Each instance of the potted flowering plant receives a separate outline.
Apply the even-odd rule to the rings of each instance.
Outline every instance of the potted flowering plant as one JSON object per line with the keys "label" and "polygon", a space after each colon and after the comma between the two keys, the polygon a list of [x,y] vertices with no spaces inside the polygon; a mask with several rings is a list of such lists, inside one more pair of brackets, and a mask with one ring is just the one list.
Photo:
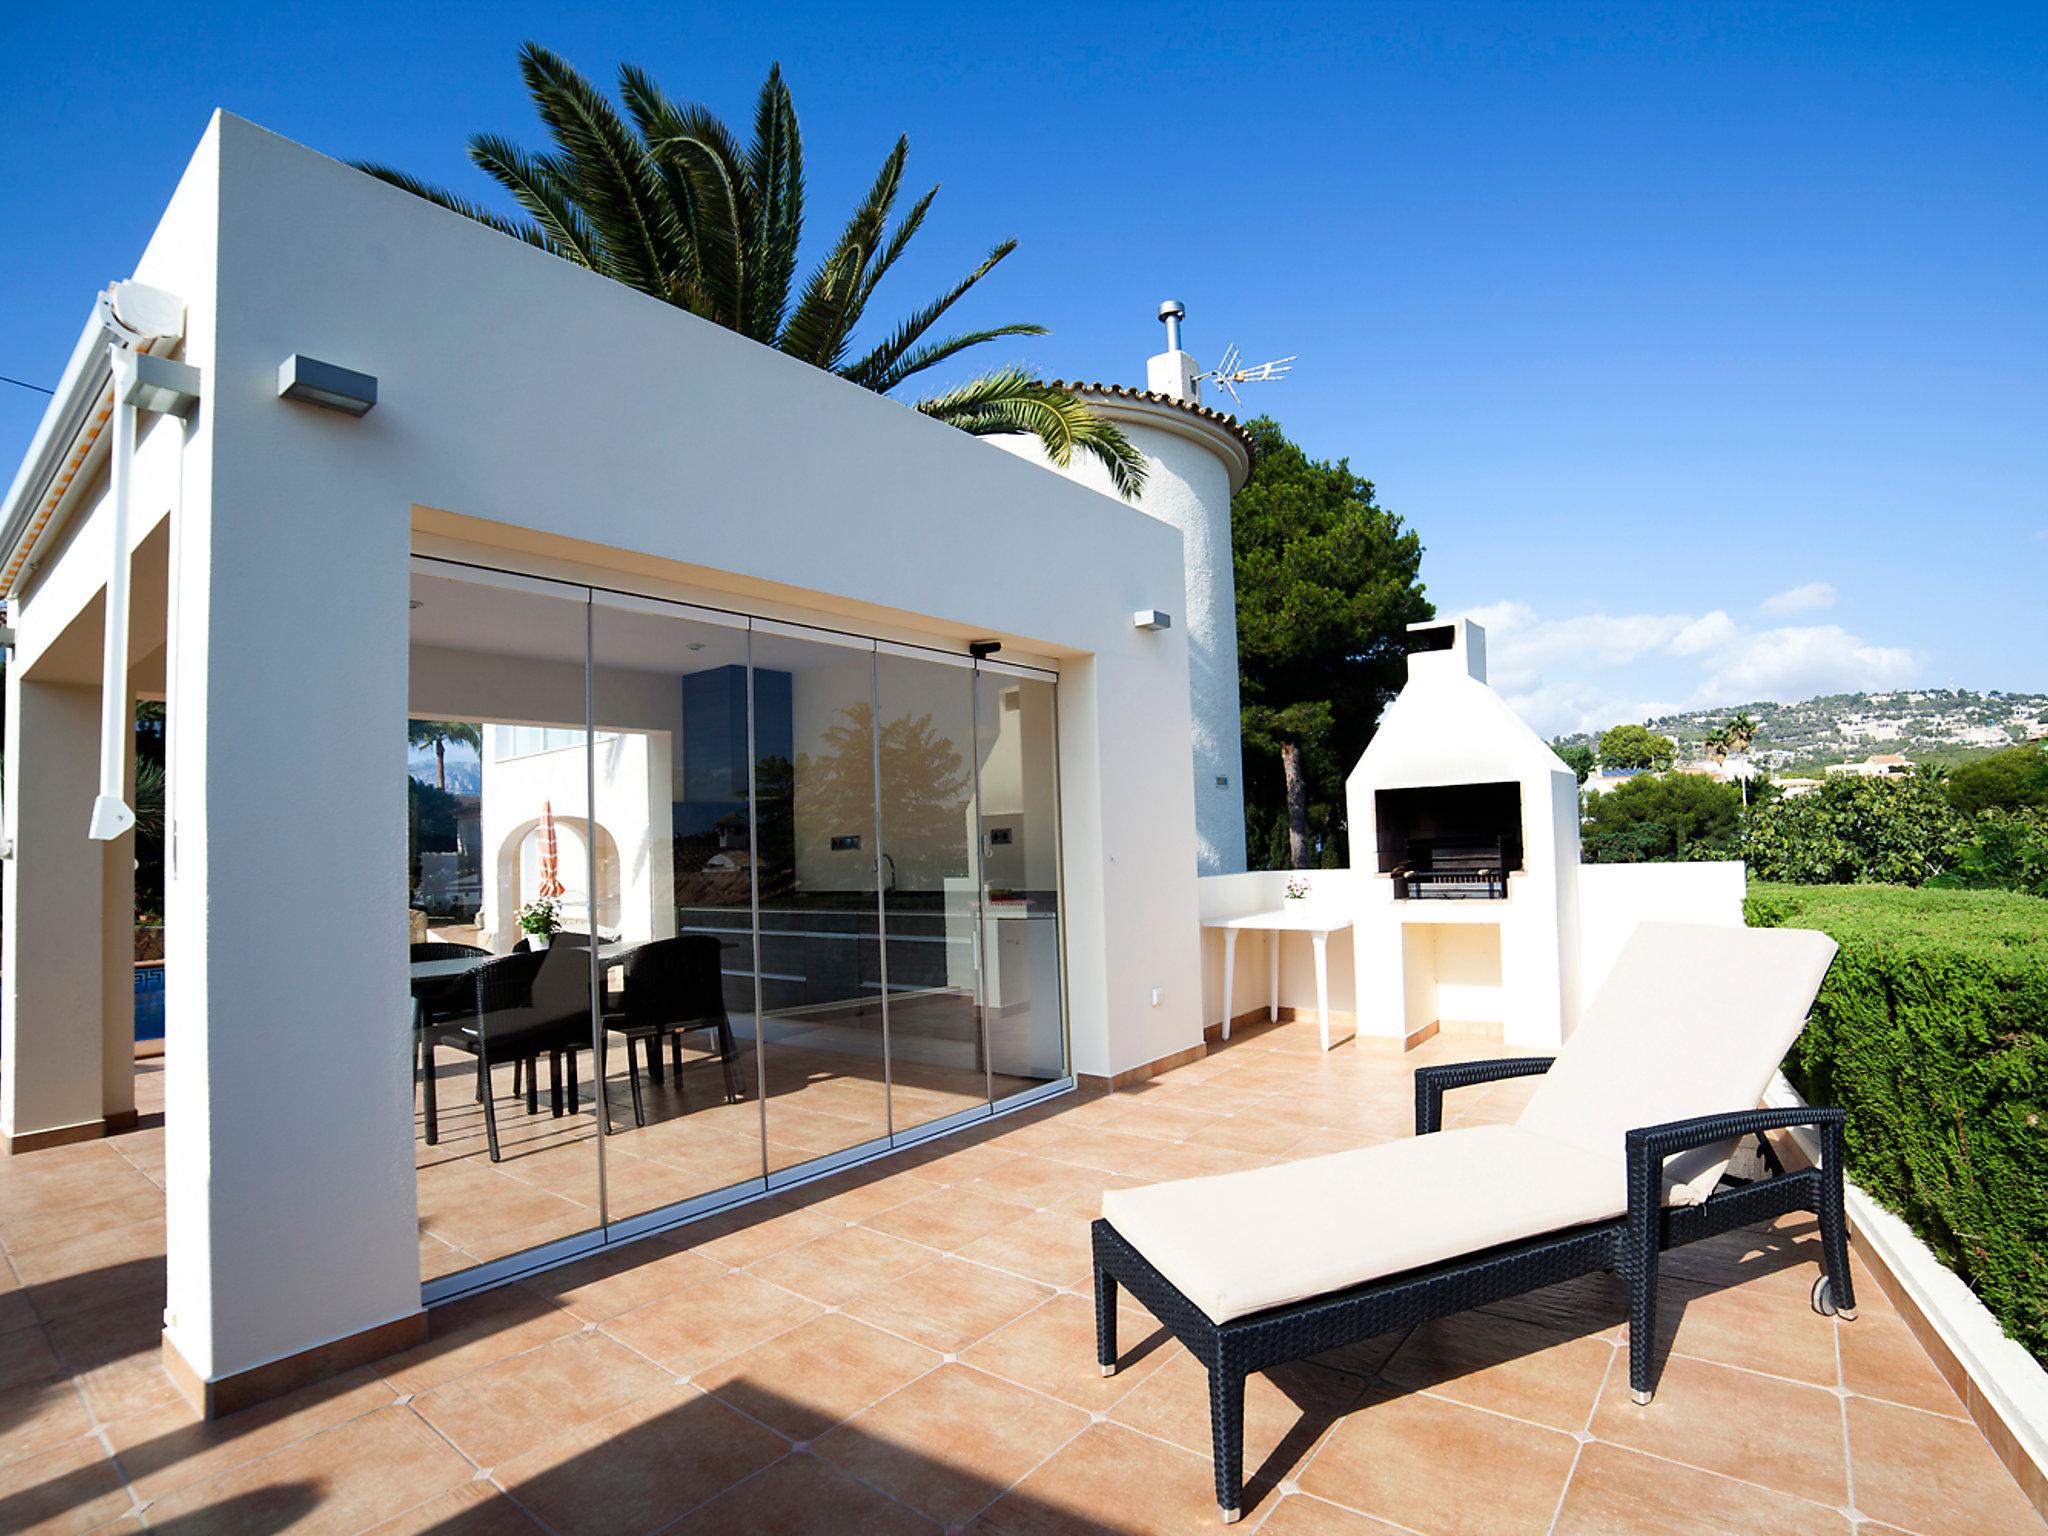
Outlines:
{"label": "potted flowering plant", "polygon": [[1285,897],[1290,900],[1302,900],[1310,893],[1310,883],[1300,874],[1289,876],[1285,889]]}
{"label": "potted flowering plant", "polygon": [[549,898],[538,898],[521,906],[516,915],[517,925],[525,935],[530,950],[544,950],[548,948],[552,937],[561,928],[559,902]]}

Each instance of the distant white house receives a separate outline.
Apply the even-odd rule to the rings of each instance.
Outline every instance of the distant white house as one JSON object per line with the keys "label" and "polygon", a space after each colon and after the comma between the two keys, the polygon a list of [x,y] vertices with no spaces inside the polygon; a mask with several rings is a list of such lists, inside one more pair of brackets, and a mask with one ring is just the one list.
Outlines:
{"label": "distant white house", "polygon": [[1899,754],[1874,754],[1858,762],[1826,765],[1823,772],[1831,777],[1909,777],[1917,765],[1911,760]]}

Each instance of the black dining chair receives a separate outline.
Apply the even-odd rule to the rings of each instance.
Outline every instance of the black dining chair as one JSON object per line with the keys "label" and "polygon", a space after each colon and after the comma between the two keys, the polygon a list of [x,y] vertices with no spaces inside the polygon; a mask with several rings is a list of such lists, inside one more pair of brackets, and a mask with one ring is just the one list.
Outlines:
{"label": "black dining chair", "polygon": [[[575,1047],[588,1044],[588,961],[582,952],[557,955],[553,950],[509,955],[486,961],[462,977],[463,1007],[446,1020],[426,1027],[430,1041],[470,1052],[477,1060],[477,1095],[484,1107],[488,1155],[493,1162],[501,1161],[491,1071],[494,1064],[509,1061],[525,1068],[527,1113],[537,1113],[537,1063],[544,1052],[556,1063],[553,1110],[558,1118],[563,1112],[559,1066],[563,1053],[568,1054],[568,1102],[576,1101]],[[430,1128],[435,1120],[430,1073],[428,1111]]]}
{"label": "black dining chair", "polygon": [[[411,985],[416,1078],[423,1084],[427,1144],[438,1143],[437,1107],[433,1081],[433,1048],[428,1035],[429,1025],[446,1021],[464,1008],[465,975],[417,979]],[[476,946],[444,941],[423,941],[410,944],[410,963],[489,957],[490,951]]]}
{"label": "black dining chair", "polygon": [[649,941],[634,948],[622,960],[623,987],[615,1006],[608,1002],[604,1022],[607,1033],[624,1036],[635,1126],[646,1125],[634,1045],[643,1047],[649,1077],[657,1086],[663,1082],[660,1044],[665,1038],[670,1045],[679,1098],[682,1093],[682,1035],[696,1030],[711,1030],[717,1043],[727,1103],[739,1102],[736,1072],[737,1050],[725,1003],[720,940],[704,934]]}

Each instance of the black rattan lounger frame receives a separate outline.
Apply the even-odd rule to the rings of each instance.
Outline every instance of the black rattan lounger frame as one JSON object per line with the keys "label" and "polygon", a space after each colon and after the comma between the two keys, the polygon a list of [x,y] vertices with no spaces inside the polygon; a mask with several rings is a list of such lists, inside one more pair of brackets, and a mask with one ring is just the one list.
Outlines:
{"label": "black rattan lounger frame", "polygon": [[[1818,1216],[1825,1278],[1816,1288],[1816,1304],[1847,1318],[1855,1316],[1843,1198],[1843,1111],[1812,1107],[1734,1112],[1633,1130],[1626,1134],[1627,1211],[1618,1219],[1552,1233],[1217,1324],[1188,1299],[1105,1219],[1092,1224],[1098,1359],[1105,1376],[1117,1369],[1117,1289],[1121,1285],[1204,1364],[1209,1374],[1216,1496],[1227,1524],[1241,1514],[1244,1387],[1248,1374],[1598,1271],[1616,1271],[1629,1285],[1630,1380],[1636,1402],[1648,1403],[1653,1392],[1658,1253],[1796,1210]],[[1689,1149],[1794,1126],[1810,1128],[1820,1135],[1821,1163],[1720,1189],[1699,1205],[1665,1206],[1662,1200],[1664,1160]],[[1419,1069],[1416,1074],[1416,1134],[1440,1129],[1442,1096],[1447,1089],[1548,1071],[1551,1057],[1473,1062]]]}

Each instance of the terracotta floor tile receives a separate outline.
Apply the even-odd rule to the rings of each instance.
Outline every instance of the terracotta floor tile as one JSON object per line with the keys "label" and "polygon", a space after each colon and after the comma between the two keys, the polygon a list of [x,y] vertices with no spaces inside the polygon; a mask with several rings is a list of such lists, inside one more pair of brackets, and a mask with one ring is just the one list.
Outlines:
{"label": "terracotta floor tile", "polygon": [[1859,1514],[1926,1536],[2002,1536],[2009,1532],[2040,1536],[2044,1523],[1973,1424],[1866,1399],[1850,1398],[1847,1404],[1849,1444],[1853,1470],[1855,1506]]}
{"label": "terracotta floor tile", "polygon": [[471,1481],[370,1529],[364,1536],[537,1536],[542,1529],[509,1497],[487,1481]]}
{"label": "terracotta floor tile", "polygon": [[1099,1190],[1106,1182],[1117,1178],[1115,1174],[1027,1153],[981,1175],[968,1186],[976,1192],[1031,1208],[1047,1208],[1088,1190]]}
{"label": "terracotta floor tile", "polygon": [[835,1305],[910,1272],[935,1257],[932,1249],[863,1227],[848,1227],[748,1266],[749,1273],[823,1304]]}
{"label": "terracotta floor tile", "polygon": [[96,1416],[104,1422],[182,1402],[162,1364],[162,1315],[125,1300],[58,1320],[48,1328],[51,1341],[74,1376]]}
{"label": "terracotta floor tile", "polygon": [[101,1188],[94,1199],[0,1219],[0,1239],[14,1252],[31,1250],[158,1218],[163,1212],[163,1192],[138,1174],[130,1173],[115,1189]]}
{"label": "terracotta floor tile", "polygon": [[580,1328],[579,1320],[565,1310],[516,1285],[433,1308],[429,1312],[427,1342],[378,1363],[377,1370],[396,1392],[419,1394],[466,1373],[543,1344]]}
{"label": "terracotta floor tile", "polygon": [[[183,1488],[220,1477],[244,1465],[391,1406],[395,1397],[389,1385],[365,1368],[215,1420],[202,1422],[181,1397],[175,1404],[119,1420],[107,1427],[108,1438],[139,1498],[158,1499]],[[427,1489],[420,1498],[439,1490]]]}
{"label": "terracotta floor tile", "polygon": [[944,1252],[956,1251],[980,1237],[1012,1224],[1020,1215],[1017,1205],[961,1188],[945,1188],[866,1218],[861,1225]]}
{"label": "terracotta floor tile", "polygon": [[1186,1140],[1217,1125],[1222,1117],[1212,1112],[1158,1097],[1151,1097],[1139,1101],[1117,1120],[1115,1127],[1121,1133],[1149,1136],[1174,1142]]}
{"label": "terracotta floor tile", "polygon": [[1160,1144],[1154,1139],[1133,1136],[1109,1129],[1080,1128],[1039,1150],[1038,1155],[1053,1161],[1071,1163],[1108,1172],[1136,1172],[1139,1165],[1153,1162],[1160,1154]]}
{"label": "terracotta floor tile", "polygon": [[307,1532],[354,1533],[393,1517],[471,1479],[473,1468],[406,1407],[388,1407],[286,1447],[206,1482],[186,1487],[150,1506],[147,1517],[153,1526],[185,1521],[190,1529],[229,1536],[237,1533],[261,1536],[287,1528]]}
{"label": "terracotta floor tile", "polygon": [[846,1314],[940,1352],[958,1353],[1044,1302],[1054,1293],[1048,1287],[958,1259],[942,1258],[879,1286],[844,1305]]}
{"label": "terracotta floor tile", "polygon": [[1453,1400],[1574,1433],[1586,1429],[1616,1353],[1612,1345],[1602,1340],[1562,1338],[1535,1325],[1468,1311],[1416,1327],[1379,1372],[1388,1383],[1410,1390],[1426,1390]]}
{"label": "terracotta floor tile", "polygon": [[161,1216],[36,1249],[10,1253],[13,1264],[42,1319],[46,1322],[133,1297],[162,1297],[165,1287],[165,1225]]}
{"label": "terracotta floor tile", "polygon": [[956,1525],[972,1517],[1088,1425],[1088,1414],[957,1363],[933,1370],[821,1437],[813,1447],[815,1454],[841,1466],[864,1481],[943,1524]]}
{"label": "terracotta floor tile", "polygon": [[1854,1393],[1957,1418],[1965,1414],[1964,1405],[1922,1349],[1909,1327],[1894,1315],[1861,1308],[1857,1322],[1836,1325],[1844,1386]]}
{"label": "terracotta floor tile", "polygon": [[796,1452],[693,1512],[674,1528],[675,1536],[898,1536],[936,1536],[940,1528],[913,1511],[811,1455]]}
{"label": "terracotta floor tile", "polygon": [[75,1381],[61,1377],[17,1385],[0,1392],[0,1464],[85,1435],[93,1426],[92,1416]]}
{"label": "terracotta floor tile", "polygon": [[1659,1349],[1829,1387],[1840,1384],[1834,1321],[1812,1311],[1807,1290],[1797,1287],[1790,1293],[1751,1286],[1701,1292],[1678,1286],[1663,1286],[1659,1295]]}
{"label": "terracotta floor tile", "polygon": [[470,1239],[462,1249],[476,1263],[483,1263],[536,1249],[561,1239],[594,1232],[597,1224],[595,1208],[577,1206],[567,1202],[560,1202],[562,1209],[555,1210],[536,1224],[506,1229]]}
{"label": "terracotta floor tile", "polygon": [[784,1206],[845,1222],[861,1221],[938,1189],[941,1185],[910,1172],[897,1172],[887,1162],[839,1173],[796,1187],[778,1191],[774,1198]]}
{"label": "terracotta floor tile", "polygon": [[1297,1494],[1282,1499],[1258,1528],[1262,1536],[1402,1536],[1398,1528],[1307,1495]]}
{"label": "terracotta floor tile", "polygon": [[820,1314],[818,1305],[746,1274],[728,1274],[681,1290],[656,1302],[609,1319],[601,1325],[604,1332],[676,1375],[688,1376],[798,1326]]}
{"label": "terracotta floor tile", "polygon": [[1179,1536],[1220,1526],[1210,1461],[1108,1422],[1091,1426],[996,1502],[971,1528],[975,1533],[1000,1532],[1007,1536],[1098,1536]]}
{"label": "terracotta floor tile", "polygon": [[45,1536],[90,1531],[120,1517],[134,1505],[116,1467],[96,1438],[87,1437],[0,1463],[0,1531]]}
{"label": "terracotta floor tile", "polygon": [[1092,1268],[1089,1219],[1057,1211],[1019,1211],[1011,1222],[961,1247],[960,1256],[978,1263],[990,1265],[1051,1286],[1076,1286],[1089,1278]]}
{"label": "terracotta floor tile", "polygon": [[659,1235],[658,1240],[693,1252],[735,1269],[841,1229],[843,1221],[806,1209],[792,1209],[771,1198],[700,1219]]}
{"label": "terracotta floor tile", "polygon": [[694,1389],[669,1385],[495,1470],[495,1480],[559,1536],[631,1536],[664,1526],[787,1453],[787,1441]]}
{"label": "terracotta floor tile", "polygon": [[0,1335],[0,1395],[24,1385],[61,1378],[67,1374],[66,1364],[59,1356],[47,1328],[33,1327]]}
{"label": "terracotta floor tile", "polygon": [[1597,1438],[1832,1506],[1848,1503],[1839,1398],[1826,1390],[1674,1355],[1664,1361],[1652,1404],[1638,1407],[1631,1400],[1625,1359],[1611,1372],[1590,1430]]}
{"label": "terracotta floor tile", "polygon": [[[1246,1382],[1243,1460],[1247,1480],[1275,1484],[1295,1475],[1320,1439],[1361,1400],[1365,1383],[1312,1363],[1296,1363],[1251,1376]],[[1110,1411],[1111,1419],[1207,1457],[1213,1452],[1207,1370],[1193,1357],[1182,1351],[1173,1355]]]}
{"label": "terracotta floor tile", "polygon": [[526,1287],[585,1321],[600,1321],[660,1299],[683,1287],[725,1275],[726,1267],[690,1252],[645,1240],[622,1245],[529,1278]]}
{"label": "terracotta floor tile", "polygon": [[1626,1284],[1613,1274],[1601,1271],[1500,1301],[1477,1310],[1541,1326],[1565,1337],[1603,1337],[1619,1339],[1627,1316],[1628,1292]]}
{"label": "terracotta floor tile", "polygon": [[1839,1511],[1596,1441],[1584,1447],[1553,1529],[1555,1536],[1627,1536],[1652,1530],[1663,1536],[1739,1536],[1767,1532],[1775,1536],[1850,1536],[1850,1521]]}
{"label": "terracotta floor tile", "polygon": [[962,1358],[967,1364],[1090,1411],[1106,1411],[1144,1380],[1179,1346],[1157,1324],[1126,1311],[1119,1326],[1120,1369],[1114,1377],[1102,1378],[1096,1361],[1093,1301],[1075,1295],[1059,1295],[971,1349]]}
{"label": "terracotta floor tile", "polygon": [[480,1466],[491,1467],[534,1448],[557,1435],[572,1432],[647,1393],[671,1384],[672,1376],[602,1333],[580,1332],[481,1369],[413,1399],[414,1410]]}
{"label": "terracotta floor tile", "polygon": [[1419,1393],[1373,1400],[1350,1413],[1327,1438],[1299,1479],[1301,1490],[1433,1536],[1496,1536],[1547,1531],[1578,1448],[1573,1437]]}
{"label": "terracotta floor tile", "polygon": [[829,1314],[697,1374],[693,1380],[731,1406],[797,1440],[808,1440],[940,1364],[940,1355],[842,1315]]}
{"label": "terracotta floor tile", "polygon": [[894,1160],[918,1176],[950,1186],[965,1184],[988,1176],[1022,1156],[1022,1151],[980,1135],[971,1140],[956,1136],[936,1139],[926,1147],[907,1150]]}

